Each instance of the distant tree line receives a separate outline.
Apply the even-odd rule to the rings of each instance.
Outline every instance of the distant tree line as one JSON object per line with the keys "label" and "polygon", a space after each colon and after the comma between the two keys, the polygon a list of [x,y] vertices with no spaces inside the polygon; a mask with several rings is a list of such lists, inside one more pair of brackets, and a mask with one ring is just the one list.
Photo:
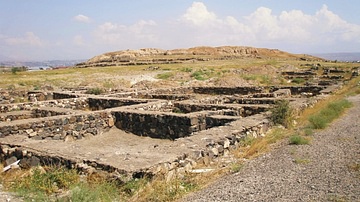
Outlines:
{"label": "distant tree line", "polygon": [[0,66],[0,72],[13,72],[11,73],[16,74],[18,72],[27,71],[28,69],[29,68],[25,66],[13,67]]}

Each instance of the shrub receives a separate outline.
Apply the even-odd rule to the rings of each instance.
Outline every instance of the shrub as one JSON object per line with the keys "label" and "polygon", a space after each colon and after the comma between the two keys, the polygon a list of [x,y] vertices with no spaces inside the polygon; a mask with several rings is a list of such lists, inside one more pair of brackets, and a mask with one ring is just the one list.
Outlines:
{"label": "shrub", "polygon": [[103,93],[104,92],[103,89],[99,88],[90,88],[92,89],[88,89],[86,92],[86,94],[90,94],[99,95]]}
{"label": "shrub", "polygon": [[291,82],[296,84],[300,84],[305,83],[305,79],[301,78],[294,78]]}
{"label": "shrub", "polygon": [[291,135],[289,139],[290,143],[290,144],[299,145],[309,144],[309,139],[303,137],[299,135],[292,135],[292,137]]}
{"label": "shrub", "polygon": [[280,124],[284,126],[284,127],[288,127],[291,126],[292,117],[293,115],[293,111],[291,107],[290,106],[289,101],[285,100],[280,100],[276,102],[274,107],[271,109],[271,113],[270,120],[275,124]]}
{"label": "shrub", "polygon": [[197,80],[206,80],[206,76],[204,72],[200,70],[196,71],[195,72],[191,74],[191,77],[195,78]]}

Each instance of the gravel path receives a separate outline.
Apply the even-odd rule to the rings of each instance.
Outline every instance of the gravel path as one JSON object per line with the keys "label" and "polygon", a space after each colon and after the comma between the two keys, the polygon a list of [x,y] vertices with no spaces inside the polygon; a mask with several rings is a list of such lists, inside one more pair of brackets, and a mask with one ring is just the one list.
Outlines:
{"label": "gravel path", "polygon": [[200,191],[186,197],[181,201],[277,201],[352,201],[360,201],[360,173],[359,169],[360,163],[360,95],[349,98],[355,105],[345,115],[331,124],[328,128],[313,135],[313,138],[310,145],[289,145],[285,142],[278,148],[258,158],[248,162],[238,173],[224,177]]}

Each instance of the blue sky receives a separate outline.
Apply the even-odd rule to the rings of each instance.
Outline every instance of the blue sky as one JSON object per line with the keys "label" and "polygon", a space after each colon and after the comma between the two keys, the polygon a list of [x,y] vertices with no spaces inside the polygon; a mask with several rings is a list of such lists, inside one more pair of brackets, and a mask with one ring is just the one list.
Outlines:
{"label": "blue sky", "polygon": [[201,1],[179,0],[134,0],[130,1],[118,0],[53,0],[0,0],[0,59],[21,60],[85,59],[106,52],[128,49],[151,48],[172,49],[199,46],[220,46],[225,45],[273,48],[295,53],[359,52],[360,52],[360,17],[359,12],[360,0],[304,0],[300,1],[288,0],[205,0]]}

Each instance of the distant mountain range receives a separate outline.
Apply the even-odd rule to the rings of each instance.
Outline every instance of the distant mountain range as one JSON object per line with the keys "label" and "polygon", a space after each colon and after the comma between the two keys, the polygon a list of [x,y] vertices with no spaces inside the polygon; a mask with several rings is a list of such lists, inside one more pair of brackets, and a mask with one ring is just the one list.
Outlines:
{"label": "distant mountain range", "polygon": [[25,66],[30,68],[31,69],[47,68],[52,67],[63,67],[74,66],[79,63],[86,61],[87,60],[81,59],[83,60],[78,59],[80,60],[59,60],[39,61],[27,61],[29,62],[23,61],[1,61],[0,59],[0,66],[13,67]]}
{"label": "distant mountain range", "polygon": [[312,55],[320,57],[326,59],[330,60],[334,60],[352,62],[356,62],[360,61],[360,52],[351,52],[347,53],[322,53],[310,54]]}

